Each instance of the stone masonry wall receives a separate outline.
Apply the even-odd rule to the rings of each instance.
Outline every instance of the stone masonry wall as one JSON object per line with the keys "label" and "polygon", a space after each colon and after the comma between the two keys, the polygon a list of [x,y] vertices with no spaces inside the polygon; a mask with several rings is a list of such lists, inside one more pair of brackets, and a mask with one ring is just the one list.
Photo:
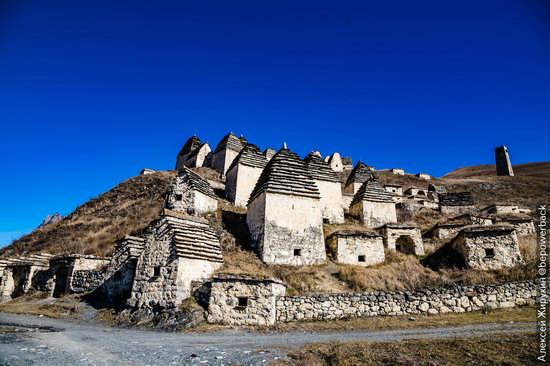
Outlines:
{"label": "stone masonry wall", "polygon": [[78,270],[74,271],[72,276],[69,290],[74,293],[79,293],[91,291],[95,289],[101,285],[104,281],[104,271],[100,270]]}
{"label": "stone masonry wall", "polygon": [[276,316],[278,322],[285,322],[301,320],[310,320],[337,319],[349,317],[359,317],[382,316],[451,313],[461,313],[485,309],[505,308],[535,303],[537,288],[535,280],[502,284],[474,286],[462,286],[411,291],[350,293],[314,295],[296,297],[282,296],[277,298],[276,306],[277,312]]}

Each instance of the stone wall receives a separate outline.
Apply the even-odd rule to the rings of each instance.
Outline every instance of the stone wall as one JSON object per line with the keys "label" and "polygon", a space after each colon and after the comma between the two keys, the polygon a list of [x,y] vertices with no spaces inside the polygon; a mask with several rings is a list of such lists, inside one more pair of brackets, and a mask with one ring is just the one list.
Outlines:
{"label": "stone wall", "polygon": [[417,227],[410,227],[405,225],[393,224],[384,225],[380,230],[382,233],[384,241],[384,246],[391,250],[403,252],[404,254],[424,255],[424,247],[420,229]]}
{"label": "stone wall", "polygon": [[461,313],[484,309],[505,308],[535,303],[537,289],[535,281],[525,281],[497,285],[463,286],[428,289],[416,291],[374,292],[313,295],[297,297],[284,296],[277,298],[277,322],[284,322],[306,320],[337,319],[351,317],[361,317],[426,314]]}
{"label": "stone wall", "polygon": [[344,223],[344,209],[342,205],[342,199],[341,184],[337,182],[324,181],[320,180],[314,180],[319,190],[321,198],[320,200],[323,218],[329,222],[327,223],[336,224]]}
{"label": "stone wall", "polygon": [[240,207],[246,207],[251,194],[257,181],[262,173],[262,169],[249,166],[242,164],[236,164],[231,170],[227,172],[225,190],[226,188],[226,196],[230,202],[234,203],[235,206]]}
{"label": "stone wall", "polygon": [[384,247],[382,237],[377,234],[356,232],[358,233],[338,232],[330,235],[327,239],[327,246],[333,257],[336,262],[364,266],[368,266],[384,262],[385,258]]}
{"label": "stone wall", "polygon": [[71,293],[81,293],[85,292],[92,291],[101,285],[104,281],[104,272],[101,270],[77,270],[73,272],[71,280],[69,289]]}
{"label": "stone wall", "polygon": [[208,312],[208,322],[236,325],[271,325],[275,323],[276,319],[276,298],[285,294],[285,285],[278,281],[232,277],[224,278],[215,277],[212,282]]}
{"label": "stone wall", "polygon": [[350,213],[351,215],[359,218],[365,227],[376,228],[388,223],[393,223],[397,222],[397,217],[395,203],[381,202],[373,202],[364,200],[354,204],[350,208]]}
{"label": "stone wall", "polygon": [[319,199],[281,194],[269,193],[263,193],[252,201],[248,206],[247,222],[251,235],[253,247],[257,249],[260,259],[266,263],[296,265],[309,265],[323,262],[326,258],[321,209]]}

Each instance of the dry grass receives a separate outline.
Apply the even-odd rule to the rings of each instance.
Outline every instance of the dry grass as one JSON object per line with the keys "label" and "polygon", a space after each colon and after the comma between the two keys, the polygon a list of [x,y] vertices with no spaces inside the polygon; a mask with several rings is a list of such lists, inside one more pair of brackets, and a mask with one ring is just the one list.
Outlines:
{"label": "dry grass", "polygon": [[410,340],[391,343],[358,342],[321,344],[311,344],[289,354],[290,361],[279,362],[279,365],[338,366],[377,365],[476,365],[480,366],[489,365],[537,365],[537,336],[533,333],[520,333],[518,334],[496,334],[487,337],[458,338],[439,340]]}
{"label": "dry grass", "polygon": [[32,315],[41,315],[53,318],[71,318],[78,317],[84,305],[77,295],[68,295],[61,298],[48,298],[47,293],[36,291],[32,291],[5,303],[0,304],[0,311],[10,313]]}
{"label": "dry grass", "polygon": [[386,250],[386,262],[382,264],[370,267],[366,267],[351,265],[339,265],[338,277],[343,281],[346,282],[351,290],[356,291],[393,290],[413,290],[427,287],[444,285],[449,284],[444,277],[433,271],[421,265],[416,257],[392,251]]}
{"label": "dry grass", "polygon": [[433,315],[414,315],[414,321],[410,321],[411,315],[397,316],[386,316],[344,319],[338,320],[322,320],[281,323],[261,329],[272,331],[324,331],[347,330],[389,330],[413,328],[430,328],[463,325],[497,323],[524,322],[532,322],[536,320],[536,307],[527,306],[525,307],[520,307],[492,310],[486,313],[479,311],[457,314],[453,313]]}
{"label": "dry grass", "polygon": [[129,234],[139,232],[158,216],[164,205],[164,197],[174,177],[174,172],[158,172],[153,174],[135,177],[121,183],[109,191],[80,206],[72,213],[60,221],[38,229],[31,233],[15,241],[10,245],[0,251],[0,255],[5,256],[43,252],[47,252],[52,254],[77,253],[99,255],[109,255],[114,248],[115,241]]}

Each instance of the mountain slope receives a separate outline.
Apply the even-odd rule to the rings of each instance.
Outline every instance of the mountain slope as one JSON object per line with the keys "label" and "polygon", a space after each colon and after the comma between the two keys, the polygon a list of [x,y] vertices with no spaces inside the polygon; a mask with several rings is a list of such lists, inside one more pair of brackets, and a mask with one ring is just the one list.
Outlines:
{"label": "mountain slope", "polygon": [[[526,176],[550,179],[550,162],[536,162],[534,163],[529,163],[525,164],[513,165],[514,174],[517,176]],[[445,175],[444,178],[463,178],[483,176],[496,176],[496,165],[479,165],[477,166],[461,167]]]}
{"label": "mountain slope", "polygon": [[37,252],[45,252],[53,254],[74,253],[101,255],[108,255],[114,248],[114,242],[123,237],[146,227],[151,221],[157,217],[164,205],[164,197],[175,176],[174,172],[159,172],[152,174],[134,177],[119,184],[112,189],[80,206],[68,216],[59,221],[38,228],[31,233],[22,237],[0,251],[0,255],[4,256],[25,254]]}

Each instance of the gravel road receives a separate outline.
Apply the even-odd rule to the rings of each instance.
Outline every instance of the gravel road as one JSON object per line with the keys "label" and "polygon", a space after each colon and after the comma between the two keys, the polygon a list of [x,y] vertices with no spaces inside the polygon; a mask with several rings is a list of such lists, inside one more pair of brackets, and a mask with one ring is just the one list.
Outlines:
{"label": "gravel road", "polygon": [[284,358],[287,350],[307,343],[341,341],[385,341],[389,342],[412,338],[417,339],[442,338],[485,335],[497,332],[525,332],[534,330],[534,323],[492,324],[382,331],[284,332],[259,333],[236,330],[206,333],[169,333],[104,327],[100,325],[53,319],[0,313],[0,365],[127,365],[260,365],[267,364],[275,359]]}

